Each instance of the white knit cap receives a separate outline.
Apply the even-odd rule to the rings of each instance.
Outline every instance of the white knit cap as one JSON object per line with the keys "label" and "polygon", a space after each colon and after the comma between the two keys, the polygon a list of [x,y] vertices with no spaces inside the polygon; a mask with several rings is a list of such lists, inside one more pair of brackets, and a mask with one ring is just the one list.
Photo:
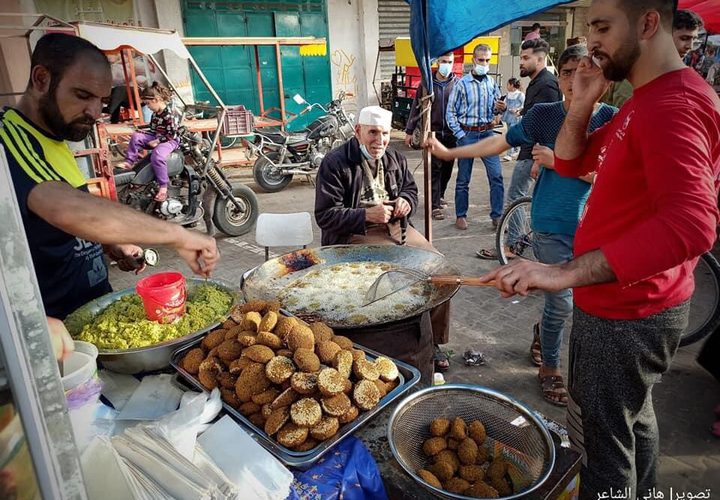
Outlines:
{"label": "white knit cap", "polygon": [[392,116],[392,112],[378,106],[369,106],[362,109],[359,114],[358,125],[363,125],[380,126],[389,131],[391,128]]}

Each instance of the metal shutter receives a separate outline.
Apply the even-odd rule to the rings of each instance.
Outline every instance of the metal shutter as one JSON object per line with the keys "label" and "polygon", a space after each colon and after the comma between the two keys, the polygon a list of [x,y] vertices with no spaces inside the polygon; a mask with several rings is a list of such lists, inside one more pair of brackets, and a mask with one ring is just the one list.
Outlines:
{"label": "metal shutter", "polygon": [[[381,45],[388,45],[387,41],[394,41],[395,37],[409,37],[410,13],[410,7],[408,3],[403,0],[378,0],[379,37]],[[394,64],[395,56],[394,52],[380,52],[380,63],[377,78],[381,80],[389,80],[394,70]]]}

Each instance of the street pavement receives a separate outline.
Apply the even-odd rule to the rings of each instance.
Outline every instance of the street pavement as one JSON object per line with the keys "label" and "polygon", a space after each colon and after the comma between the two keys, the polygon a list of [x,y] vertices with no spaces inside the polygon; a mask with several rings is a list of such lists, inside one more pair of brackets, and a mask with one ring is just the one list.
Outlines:
{"label": "street pavement", "polygon": [[[452,352],[451,367],[445,375],[446,382],[470,383],[488,387],[511,396],[556,421],[565,423],[565,411],[545,401],[542,397],[537,377],[537,368],[531,364],[529,354],[532,326],[540,318],[543,302],[541,294],[515,299],[502,299],[494,288],[463,287],[452,300],[452,322],[450,342],[444,348]],[[714,420],[713,408],[720,403],[720,385],[695,362],[701,343],[679,349],[669,372],[652,391],[661,437],[661,453],[658,490],[668,495],[670,487],[676,493],[711,490],[712,498],[720,498],[720,440],[712,436],[709,429]],[[494,233],[489,216],[489,195],[487,178],[481,161],[477,160],[472,181],[467,231],[456,230],[453,204],[455,172],[445,198],[450,204],[445,221],[433,221],[433,243],[463,275],[479,275],[493,268],[497,263],[478,259],[474,252],[480,247],[494,247]],[[263,193],[253,181],[250,168],[228,170],[234,181],[247,183],[258,195],[261,212],[282,213],[307,211],[313,213],[315,188],[305,179],[297,177],[285,190],[273,194]],[[236,238],[218,237],[222,259],[214,276],[239,286],[241,273],[264,262],[264,249],[255,244],[254,232]],[[420,153],[403,146],[400,132],[394,132],[392,146],[406,154],[422,195],[423,170]],[[153,271],[174,269],[189,274],[189,269],[172,251],[161,249],[160,264]],[[115,289],[133,286],[138,277],[112,268],[111,280]],[[465,367],[462,355],[468,348],[482,352],[487,360],[483,366]],[[569,325],[563,343],[561,366],[566,377]],[[503,162],[505,185],[507,189],[514,162]],[[423,231],[423,213],[420,209],[413,219],[416,229]],[[314,224],[314,246],[320,246],[320,231]],[[272,252],[277,255],[294,249],[274,248]]]}

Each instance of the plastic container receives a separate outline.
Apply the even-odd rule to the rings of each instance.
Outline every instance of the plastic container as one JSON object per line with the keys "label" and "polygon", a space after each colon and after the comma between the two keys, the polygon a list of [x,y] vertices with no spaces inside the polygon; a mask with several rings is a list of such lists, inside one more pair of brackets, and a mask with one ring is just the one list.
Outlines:
{"label": "plastic container", "polygon": [[75,341],[75,351],[69,354],[63,362],[63,371],[65,375],[61,378],[64,390],[70,421],[72,426],[76,444],[81,451],[89,444],[93,437],[91,430],[95,412],[102,390],[102,385],[97,375],[97,362],[98,350],[96,346],[87,342]]}
{"label": "plastic container", "polygon": [[171,323],[185,314],[186,298],[187,298],[185,277],[181,274],[176,272],[166,272],[152,275],[142,279],[136,284],[136,290],[143,302],[147,318],[161,323]]}
{"label": "plastic container", "polygon": [[242,136],[250,134],[253,130],[253,116],[252,112],[246,109],[242,104],[238,106],[228,106],[226,112],[222,126],[222,131],[225,136]]}
{"label": "plastic container", "polygon": [[97,370],[97,366],[98,348],[93,344],[88,342],[78,341],[74,341],[75,350],[69,354],[63,362],[63,370],[62,383],[65,391],[71,391],[91,379]]}

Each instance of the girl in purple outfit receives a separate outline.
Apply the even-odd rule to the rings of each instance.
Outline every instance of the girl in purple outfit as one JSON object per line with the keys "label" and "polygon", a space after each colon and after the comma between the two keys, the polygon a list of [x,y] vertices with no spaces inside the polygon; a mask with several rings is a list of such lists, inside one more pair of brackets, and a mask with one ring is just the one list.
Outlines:
{"label": "girl in purple outfit", "polygon": [[143,91],[142,100],[153,113],[148,131],[137,131],[132,134],[125,161],[118,165],[119,168],[130,169],[137,160],[140,149],[152,149],[150,161],[159,186],[159,190],[154,199],[159,202],[165,201],[167,197],[167,187],[169,182],[167,165],[166,160],[170,153],[178,147],[177,134],[178,125],[174,116],[168,105],[172,97],[172,91],[154,81],[152,86]]}

